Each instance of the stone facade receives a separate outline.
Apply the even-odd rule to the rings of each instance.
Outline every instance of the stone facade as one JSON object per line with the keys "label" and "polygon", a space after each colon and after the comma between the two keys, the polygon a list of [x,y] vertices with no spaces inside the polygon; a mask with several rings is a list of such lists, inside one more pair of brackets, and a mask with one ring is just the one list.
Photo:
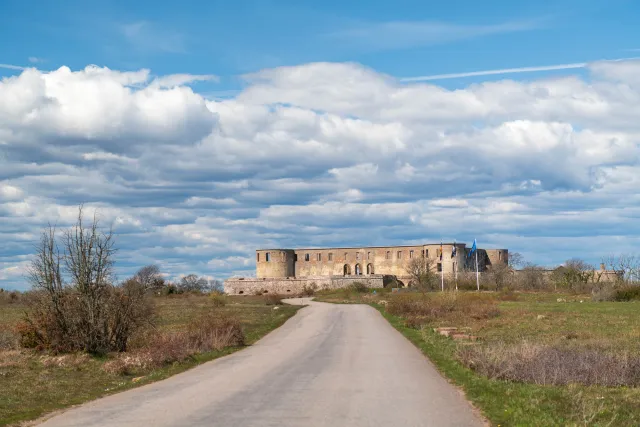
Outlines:
{"label": "stone facade", "polygon": [[[469,268],[475,269],[475,256],[466,257],[470,250],[464,243],[447,243],[445,244],[434,244],[402,246],[348,248],[279,249],[261,249],[256,251],[256,274],[258,278],[283,278],[292,277],[296,278],[345,275],[366,276],[374,274],[395,276],[399,278],[406,277],[406,268],[411,259],[418,257],[429,257],[438,272],[443,271],[446,276]],[[478,249],[480,271],[484,271],[497,263],[508,264],[508,249],[494,249],[490,250]],[[456,248],[456,256],[452,256],[454,244]],[[442,249],[442,258],[439,254]]]}
{"label": "stone facade", "polygon": [[366,277],[358,276],[328,276],[297,278],[231,278],[224,282],[224,292],[231,295],[250,295],[274,293],[280,295],[293,295],[300,294],[305,288],[313,288],[317,290],[341,288],[349,286],[356,282],[364,283],[369,288],[383,288],[383,275],[371,275]]}
{"label": "stone facade", "polygon": [[[461,243],[432,244],[378,247],[287,249],[260,249],[256,251],[256,278],[235,278],[225,281],[225,292],[232,294],[253,294],[264,291],[281,294],[300,292],[304,286],[314,284],[320,288],[331,288],[347,286],[355,281],[363,282],[372,287],[382,287],[383,276],[393,276],[400,280],[407,280],[407,265],[413,258],[422,257],[430,258],[435,271],[451,276],[457,271],[468,269],[475,269],[475,256],[467,257],[470,249]],[[508,249],[478,249],[479,270],[484,271],[499,263],[508,264]],[[454,245],[457,255],[453,256]]]}

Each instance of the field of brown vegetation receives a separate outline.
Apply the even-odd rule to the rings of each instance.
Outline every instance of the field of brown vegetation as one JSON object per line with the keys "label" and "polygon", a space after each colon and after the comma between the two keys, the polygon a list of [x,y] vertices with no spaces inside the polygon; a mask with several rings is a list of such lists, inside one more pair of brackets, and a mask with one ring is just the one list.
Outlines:
{"label": "field of brown vegetation", "polygon": [[[640,302],[629,298],[608,298],[614,301],[600,301],[596,294],[537,292],[425,292],[402,290],[393,293],[386,289],[361,291],[348,289],[319,293],[317,300],[338,303],[366,303],[378,308],[396,328],[421,348],[447,377],[463,388],[469,397],[495,425],[598,425],[623,426],[640,425]],[[615,288],[628,294],[627,286],[621,285]]]}
{"label": "field of brown vegetation", "polygon": [[19,294],[15,297],[0,296],[0,426],[34,418],[51,411],[167,377],[201,363],[230,353],[251,344],[283,323],[297,311],[298,307],[284,305],[274,309],[279,300],[269,297],[230,297],[218,294],[185,294],[157,296],[150,299],[155,314],[149,327],[142,328],[132,335],[127,352],[111,352],[100,356],[79,351],[61,353],[20,347],[20,336],[16,331],[28,307],[25,295]]}

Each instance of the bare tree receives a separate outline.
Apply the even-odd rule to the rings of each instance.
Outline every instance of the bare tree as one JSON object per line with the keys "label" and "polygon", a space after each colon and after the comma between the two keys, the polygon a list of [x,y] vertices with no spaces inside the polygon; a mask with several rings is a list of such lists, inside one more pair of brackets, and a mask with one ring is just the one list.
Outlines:
{"label": "bare tree", "polygon": [[43,233],[34,258],[29,269],[28,276],[36,292],[23,329],[23,345],[48,348],[57,351],[69,351],[82,350],[94,353],[123,350],[130,335],[139,325],[142,318],[150,319],[150,312],[144,305],[144,293],[130,286],[116,286],[112,283],[114,278],[113,270],[115,249],[113,232],[101,230],[96,214],[88,227],[84,222],[82,205],[79,209],[76,225],[67,230],[63,230],[59,238],[56,228],[50,225]]}
{"label": "bare tree", "polygon": [[133,278],[135,280],[146,290],[159,290],[164,286],[165,282],[163,278],[158,265],[152,264],[153,265],[148,265],[141,268],[136,272]]}
{"label": "bare tree", "polygon": [[200,292],[204,291],[207,287],[208,283],[206,279],[198,276],[195,274],[189,274],[181,279],[179,286],[180,291],[185,292]]}
{"label": "bare tree", "polygon": [[640,281],[640,257],[632,254],[623,254],[619,255],[610,255],[602,259],[602,261],[605,265],[607,269],[616,271],[621,275],[621,279],[625,282],[636,282]]}
{"label": "bare tree", "polygon": [[523,267],[525,264],[524,258],[521,254],[517,252],[512,252],[514,253],[509,253],[508,258],[508,264],[510,268],[517,269]]}
{"label": "bare tree", "polygon": [[496,264],[491,266],[486,275],[487,280],[495,285],[496,290],[502,290],[509,283],[511,276],[511,268],[505,264],[501,263]]}
{"label": "bare tree", "polygon": [[552,275],[552,279],[556,287],[579,291],[584,289],[585,286],[589,283],[598,282],[600,279],[600,275],[596,274],[595,270],[593,266],[580,259],[575,258],[566,261],[564,265],[557,268]]}
{"label": "bare tree", "polygon": [[410,285],[424,292],[427,291],[436,289],[438,285],[438,280],[437,275],[434,271],[434,264],[432,259],[425,257],[419,257],[413,258],[406,265],[405,270],[410,279]]}

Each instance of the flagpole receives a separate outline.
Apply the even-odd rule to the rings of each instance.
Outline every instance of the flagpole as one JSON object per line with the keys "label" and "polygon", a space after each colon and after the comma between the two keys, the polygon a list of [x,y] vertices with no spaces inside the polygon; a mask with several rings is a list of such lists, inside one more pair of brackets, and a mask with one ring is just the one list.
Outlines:
{"label": "flagpole", "polygon": [[441,260],[441,287],[443,293],[444,291],[444,271],[443,260]]}
{"label": "flagpole", "polygon": [[478,262],[478,252],[477,248],[475,252],[476,258],[476,273],[477,289],[478,293],[480,291],[479,280]]}

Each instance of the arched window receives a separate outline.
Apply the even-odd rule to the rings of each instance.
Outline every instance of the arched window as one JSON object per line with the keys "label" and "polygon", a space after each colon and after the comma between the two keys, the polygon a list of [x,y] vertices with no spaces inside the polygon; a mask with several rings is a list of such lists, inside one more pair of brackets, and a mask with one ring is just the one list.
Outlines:
{"label": "arched window", "polygon": [[355,267],[355,275],[362,275],[361,267],[360,264],[356,264]]}
{"label": "arched window", "polygon": [[343,268],[343,273],[345,276],[350,275],[351,275],[351,269],[349,265],[347,264],[345,264]]}
{"label": "arched window", "polygon": [[367,267],[367,275],[375,274],[374,273],[373,265],[372,264],[368,264]]}

